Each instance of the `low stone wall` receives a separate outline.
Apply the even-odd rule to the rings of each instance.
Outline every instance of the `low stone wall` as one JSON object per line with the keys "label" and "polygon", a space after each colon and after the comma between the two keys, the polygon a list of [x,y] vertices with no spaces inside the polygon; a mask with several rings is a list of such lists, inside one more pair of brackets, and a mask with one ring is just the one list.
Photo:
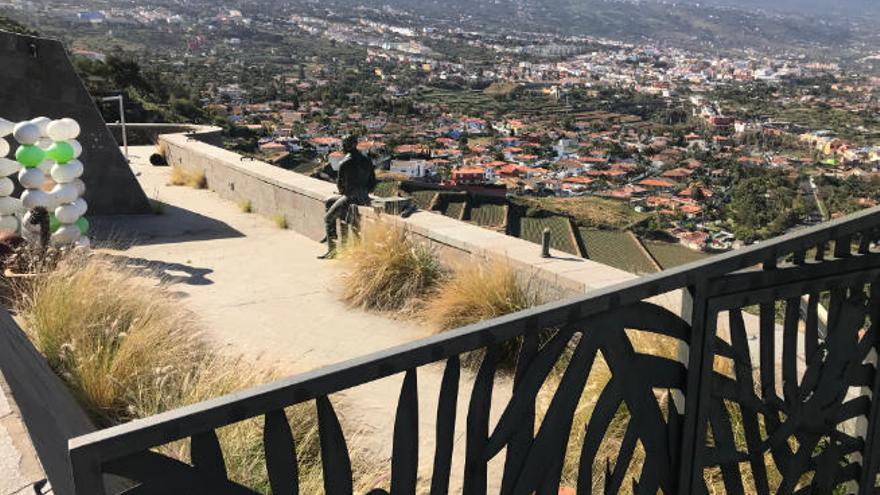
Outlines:
{"label": "low stone wall", "polygon": [[[162,123],[127,123],[125,127],[128,146],[147,145],[155,144],[158,140],[158,137],[163,134],[179,133],[202,132],[209,129],[205,126],[190,124]],[[122,125],[119,123],[108,123],[107,126],[116,142],[121,146],[123,145],[122,134]]]}
{"label": "low stone wall", "polygon": [[291,172],[263,162],[244,158],[240,155],[209,144],[188,138],[184,134],[161,135],[159,141],[164,149],[167,163],[188,171],[201,171],[205,173],[208,187],[224,198],[241,205],[248,201],[253,212],[271,218],[283,216],[289,228],[315,240],[322,238],[324,234],[323,218],[324,212],[324,200],[335,192],[335,185]]}
{"label": "low stone wall", "polygon": [[[192,171],[204,171],[209,187],[223,197],[238,203],[249,201],[254,212],[270,218],[283,214],[290,229],[317,240],[323,237],[324,200],[336,191],[335,185],[258,161],[245,159],[239,155],[178,134],[160,136],[160,142],[165,150],[168,164]],[[537,276],[550,287],[566,295],[586,292],[632,279],[635,275],[598,263],[558,251],[551,251],[552,258],[542,258],[540,245],[430,212],[420,211],[406,219],[367,207],[360,207],[361,217],[367,222],[388,222],[405,228],[418,238],[434,246],[445,261],[451,264],[466,262],[474,258],[506,261],[529,277]]]}

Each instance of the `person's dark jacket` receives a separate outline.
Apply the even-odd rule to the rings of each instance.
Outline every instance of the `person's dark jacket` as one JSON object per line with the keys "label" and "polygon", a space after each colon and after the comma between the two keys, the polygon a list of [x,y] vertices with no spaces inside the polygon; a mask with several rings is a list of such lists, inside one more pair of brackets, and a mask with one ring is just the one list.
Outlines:
{"label": "person's dark jacket", "polygon": [[340,164],[338,172],[337,183],[337,187],[340,193],[346,196],[352,201],[359,204],[369,204],[369,193],[375,188],[377,181],[373,164],[371,160],[359,152],[355,151],[347,154]]}

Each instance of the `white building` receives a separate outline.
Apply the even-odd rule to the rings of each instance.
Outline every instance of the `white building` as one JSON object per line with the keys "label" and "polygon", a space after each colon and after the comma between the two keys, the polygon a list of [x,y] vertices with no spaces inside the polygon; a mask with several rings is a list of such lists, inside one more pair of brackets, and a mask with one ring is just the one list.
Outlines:
{"label": "white building", "polygon": [[391,160],[390,171],[395,173],[399,173],[411,178],[420,178],[426,176],[430,168],[430,165],[426,160],[414,159],[412,160]]}

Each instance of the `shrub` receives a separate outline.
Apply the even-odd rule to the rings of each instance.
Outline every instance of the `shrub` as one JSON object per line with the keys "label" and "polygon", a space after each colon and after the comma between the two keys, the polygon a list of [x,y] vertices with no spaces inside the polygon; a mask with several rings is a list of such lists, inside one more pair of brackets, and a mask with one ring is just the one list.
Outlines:
{"label": "shrub", "polygon": [[279,229],[286,229],[288,228],[288,224],[286,218],[283,214],[276,214],[273,219],[276,225]]}
{"label": "shrub", "polygon": [[377,224],[363,231],[360,238],[351,237],[340,249],[340,259],[349,268],[344,278],[344,299],[353,306],[381,310],[399,310],[412,307],[417,298],[430,292],[442,278],[443,270],[436,255],[430,248],[414,243],[403,229]]}
{"label": "shrub", "polygon": [[[490,262],[486,264],[471,265],[455,270],[452,274],[432,296],[426,304],[425,310],[426,318],[442,331],[460,327],[523,310],[541,303],[543,298],[540,291],[531,285],[531,281],[525,281],[506,263]],[[502,343],[498,364],[503,369],[512,369],[516,365],[522,338],[515,338]],[[482,361],[485,351],[477,351],[463,356],[463,365],[475,369]]]}
{"label": "shrub", "polygon": [[542,298],[537,290],[531,286],[531,281],[523,281],[507,263],[490,262],[486,264],[471,265],[454,271],[452,275],[432,297],[426,306],[427,317],[441,330],[452,329],[526,309],[540,303]]}
{"label": "shrub", "polygon": [[[99,427],[104,427],[156,414],[270,381],[275,373],[255,369],[241,362],[216,356],[197,333],[198,323],[166,289],[141,283],[132,270],[110,262],[71,258],[63,261],[54,272],[15,287],[15,304],[19,319],[33,342]],[[262,441],[262,418],[256,418],[217,429],[230,479],[265,493],[269,492]],[[323,488],[316,412],[313,403],[288,407],[287,412],[297,446],[301,487],[304,493],[319,493]],[[368,456],[351,441],[353,469],[361,482],[375,477]],[[189,441],[182,440],[160,447],[161,452],[184,461],[189,461]]]}
{"label": "shrub", "polygon": [[191,187],[197,189],[207,189],[207,180],[204,171],[190,171],[174,165],[171,170],[171,174],[169,180],[170,185]]}
{"label": "shrub", "polygon": [[253,211],[251,200],[245,199],[239,205],[240,208],[243,213],[252,213]]}

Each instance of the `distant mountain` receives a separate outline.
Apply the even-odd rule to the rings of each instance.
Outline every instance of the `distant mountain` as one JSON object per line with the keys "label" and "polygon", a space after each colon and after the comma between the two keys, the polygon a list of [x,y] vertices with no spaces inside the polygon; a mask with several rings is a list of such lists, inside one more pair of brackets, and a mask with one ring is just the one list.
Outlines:
{"label": "distant mountain", "polygon": [[876,0],[774,0],[770,1],[762,0],[686,0],[690,3],[698,3],[736,8],[757,9],[780,12],[803,14],[827,17],[841,15],[860,18],[880,20],[880,3]]}
{"label": "distant mountain", "polygon": [[[680,45],[710,49],[743,47],[784,49],[793,48],[821,49],[848,46],[854,42],[854,34],[850,21],[829,13],[835,10],[828,4],[845,5],[848,10],[857,11],[863,3],[869,12],[877,9],[873,4],[879,0],[595,0],[384,0],[385,4],[427,16],[451,19],[463,27],[483,26],[518,31],[548,31],[637,41],[649,39],[671,42]],[[758,10],[761,6],[779,4],[792,10],[800,3],[811,5],[810,10],[818,12],[821,4],[825,6],[821,16],[813,16],[796,11],[783,14],[776,11]]]}

